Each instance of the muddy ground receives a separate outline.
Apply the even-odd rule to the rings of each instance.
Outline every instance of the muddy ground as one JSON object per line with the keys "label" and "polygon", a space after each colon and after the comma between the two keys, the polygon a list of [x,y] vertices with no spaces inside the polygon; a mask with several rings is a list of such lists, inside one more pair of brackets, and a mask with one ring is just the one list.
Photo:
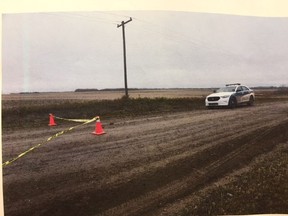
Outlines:
{"label": "muddy ground", "polygon": [[[196,208],[199,203],[200,195],[203,203],[210,192],[218,187],[232,182],[240,176],[250,172],[254,164],[260,163],[267,156],[272,161],[278,157],[280,151],[287,151],[288,137],[288,102],[277,102],[233,109],[217,109],[165,114],[131,118],[113,118],[108,121],[102,120],[106,134],[101,136],[95,136],[91,134],[95,129],[95,123],[82,126],[51,141],[4,168],[3,172],[5,216],[26,215],[125,215],[174,215],[185,214],[183,209]],[[58,126],[52,128],[24,129],[17,131],[5,131],[2,136],[3,162],[12,158],[31,147],[40,143],[56,133],[68,127],[61,126],[61,121],[57,120]],[[238,214],[235,208],[230,210],[229,214]],[[268,197],[268,201],[273,203],[273,199]],[[256,202],[256,200],[247,200],[247,202]],[[72,127],[78,123],[70,123]],[[285,212],[277,213],[288,213],[288,206]],[[209,215],[214,215],[213,210]],[[215,203],[219,197],[215,197]],[[282,206],[283,212],[286,208]]]}

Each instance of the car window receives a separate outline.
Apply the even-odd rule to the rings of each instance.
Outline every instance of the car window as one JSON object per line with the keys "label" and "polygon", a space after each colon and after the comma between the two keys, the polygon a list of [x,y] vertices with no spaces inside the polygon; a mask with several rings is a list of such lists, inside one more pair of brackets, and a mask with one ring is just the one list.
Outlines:
{"label": "car window", "polygon": [[242,87],[240,86],[239,86],[236,91],[239,92],[237,91],[242,91]]}
{"label": "car window", "polygon": [[235,91],[235,87],[231,86],[227,86],[229,87],[224,87],[217,90],[216,92],[219,92],[217,93],[222,92],[234,92]]}
{"label": "car window", "polygon": [[242,86],[242,88],[244,91],[248,91],[249,90],[246,86]]}

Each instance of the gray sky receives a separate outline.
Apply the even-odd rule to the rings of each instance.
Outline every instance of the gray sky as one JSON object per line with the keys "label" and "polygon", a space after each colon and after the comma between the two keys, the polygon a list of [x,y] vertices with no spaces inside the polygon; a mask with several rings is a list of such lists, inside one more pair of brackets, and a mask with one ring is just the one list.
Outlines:
{"label": "gray sky", "polygon": [[126,25],[127,66],[128,72],[128,88],[183,88],[216,87],[232,82],[239,82],[251,86],[288,85],[288,18],[272,18],[185,12],[130,11],[124,12],[109,12],[49,13],[3,14],[3,29],[2,33],[3,45],[3,82],[2,93],[44,91],[73,91],[78,88],[124,88],[122,30],[116,26],[122,21],[127,21],[131,16],[133,21]]}

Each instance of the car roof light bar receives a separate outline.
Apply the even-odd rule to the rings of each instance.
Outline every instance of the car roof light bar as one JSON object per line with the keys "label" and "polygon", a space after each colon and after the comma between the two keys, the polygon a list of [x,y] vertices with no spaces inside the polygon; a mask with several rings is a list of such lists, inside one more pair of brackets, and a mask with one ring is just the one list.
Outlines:
{"label": "car roof light bar", "polygon": [[226,84],[226,86],[238,85],[242,85],[239,83],[235,83],[231,84]]}

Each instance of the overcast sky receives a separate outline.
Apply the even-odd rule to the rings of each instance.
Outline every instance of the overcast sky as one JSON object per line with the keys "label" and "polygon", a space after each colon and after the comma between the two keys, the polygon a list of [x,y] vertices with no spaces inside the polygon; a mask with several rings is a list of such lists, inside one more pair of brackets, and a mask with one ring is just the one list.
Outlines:
{"label": "overcast sky", "polygon": [[251,86],[288,85],[288,18],[257,17],[188,12],[148,11],[102,11],[100,12],[87,12],[7,14],[3,15],[2,48],[3,80],[2,93],[45,91],[73,91],[78,88],[124,88],[122,29],[116,26],[132,17],[133,21],[125,25],[126,35],[128,82],[128,88],[183,88],[216,87],[232,82],[239,82]]}

